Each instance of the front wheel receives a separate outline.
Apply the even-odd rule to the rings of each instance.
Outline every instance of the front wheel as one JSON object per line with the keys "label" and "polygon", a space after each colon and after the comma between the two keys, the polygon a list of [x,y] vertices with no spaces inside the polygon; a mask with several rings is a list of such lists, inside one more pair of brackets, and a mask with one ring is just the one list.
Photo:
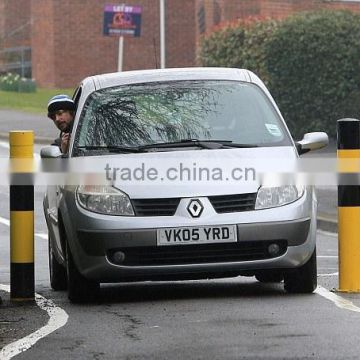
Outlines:
{"label": "front wheel", "polygon": [[67,276],[65,267],[58,262],[54,254],[54,252],[52,248],[52,240],[50,234],[48,236],[48,252],[49,264],[50,280],[50,284],[53,290],[57,291],[66,290],[67,288]]}
{"label": "front wheel", "polygon": [[285,290],[289,293],[312,293],[316,289],[317,285],[317,269],[316,252],[316,248],[315,248],[312,255],[308,261],[303,265],[297,268],[286,271],[284,277],[284,286]]}
{"label": "front wheel", "polygon": [[78,270],[72,256],[69,246],[67,244],[67,265],[68,287],[68,297],[71,302],[78,303],[85,302],[89,302],[94,300],[98,294],[100,287],[99,283],[95,281],[85,278]]}

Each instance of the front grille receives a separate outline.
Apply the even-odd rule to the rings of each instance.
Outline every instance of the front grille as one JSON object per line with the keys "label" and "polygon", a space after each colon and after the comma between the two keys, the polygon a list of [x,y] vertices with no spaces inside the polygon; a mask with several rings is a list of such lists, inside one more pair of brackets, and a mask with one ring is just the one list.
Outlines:
{"label": "front grille", "polygon": [[245,194],[228,195],[216,196],[212,196],[208,197],[214,208],[217,213],[227,213],[254,210],[255,206],[256,199],[257,193],[249,193]]}
{"label": "front grille", "polygon": [[181,198],[158,198],[156,199],[132,199],[131,201],[134,208],[135,214],[137,216],[173,216],[175,213]]}
{"label": "front grille", "polygon": [[223,244],[180,245],[176,246],[150,247],[138,247],[113,249],[108,255],[110,262],[115,251],[120,251],[125,254],[125,258],[121,265],[132,266],[171,265],[211,263],[245,261],[269,259],[272,258],[267,249],[270,244],[278,244],[280,248],[279,256],[283,255],[287,249],[287,241],[283,240],[277,240],[275,241],[264,241],[242,242]]}
{"label": "front grille", "polygon": [[[180,201],[180,198],[158,198],[154,199],[131,199],[136,216],[174,216]],[[216,196],[209,196],[208,198],[217,213],[228,213],[246,211],[254,210],[257,193],[249,193],[245,194],[224,195]]]}

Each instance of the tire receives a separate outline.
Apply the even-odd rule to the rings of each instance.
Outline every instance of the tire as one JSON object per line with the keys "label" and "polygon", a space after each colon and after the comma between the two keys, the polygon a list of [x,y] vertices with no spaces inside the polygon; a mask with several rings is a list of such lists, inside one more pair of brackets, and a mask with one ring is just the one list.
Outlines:
{"label": "tire", "polygon": [[67,244],[67,265],[68,287],[68,297],[71,302],[75,303],[79,303],[90,302],[95,300],[99,292],[100,287],[98,282],[90,280],[84,277],[78,270],[74,262],[73,257],[70,250]]}
{"label": "tire", "polygon": [[316,289],[317,285],[317,270],[316,251],[316,247],[313,253],[309,260],[303,265],[298,268],[289,270],[285,273],[284,280],[284,286],[285,290],[289,293],[312,293]]}
{"label": "tire", "polygon": [[67,290],[67,277],[66,268],[58,262],[54,254],[52,247],[52,243],[51,238],[49,233],[48,246],[49,269],[50,277],[50,282],[51,288],[55,291]]}
{"label": "tire", "polygon": [[275,270],[264,270],[266,271],[259,272],[255,274],[255,277],[259,282],[264,283],[280,283],[284,278],[283,272],[282,272]]}

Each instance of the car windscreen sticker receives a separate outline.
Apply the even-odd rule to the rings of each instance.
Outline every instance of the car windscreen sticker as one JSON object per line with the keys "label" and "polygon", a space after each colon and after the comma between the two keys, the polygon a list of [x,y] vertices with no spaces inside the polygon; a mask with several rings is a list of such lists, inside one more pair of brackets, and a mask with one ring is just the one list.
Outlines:
{"label": "car windscreen sticker", "polygon": [[278,126],[274,124],[265,124],[265,125],[267,129],[270,134],[277,137],[281,137],[282,135],[282,134]]}

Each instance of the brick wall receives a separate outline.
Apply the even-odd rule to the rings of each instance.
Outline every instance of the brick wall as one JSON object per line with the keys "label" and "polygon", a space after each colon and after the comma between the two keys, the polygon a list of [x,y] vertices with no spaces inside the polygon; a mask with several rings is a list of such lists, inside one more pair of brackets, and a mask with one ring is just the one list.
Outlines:
{"label": "brick wall", "polygon": [[[41,86],[52,87],[74,87],[84,77],[100,73],[117,71],[118,51],[118,38],[103,36],[103,5],[110,2],[105,0],[33,0],[32,16],[36,17],[45,14],[38,22],[34,23],[32,32],[33,70],[34,77]],[[166,0],[166,67],[179,67],[190,66],[195,63],[195,0]],[[145,69],[160,66],[160,37],[159,0],[127,0],[126,5],[142,5],[142,20],[141,37],[135,38],[124,37],[124,53],[123,66],[124,70]]]}
{"label": "brick wall", "polygon": [[5,2],[4,0],[0,0],[0,48],[2,47],[3,43],[2,43],[4,35],[5,35],[5,15],[4,17],[5,11]]}
{"label": "brick wall", "polygon": [[233,0],[229,0],[225,2],[224,13],[224,20],[228,21],[234,19],[234,15],[236,14],[240,17],[244,18],[250,16],[257,16],[261,15],[261,0],[245,0],[239,1]]}
{"label": "brick wall", "polygon": [[[33,20],[31,31],[32,63],[32,76],[40,86],[52,87],[55,82],[56,75],[55,72],[55,60],[54,37],[53,14],[53,7],[51,1],[34,0],[31,4],[31,17]],[[60,49],[58,55],[62,54]]]}
{"label": "brick wall", "polygon": [[116,39],[102,36],[103,7],[104,1],[94,0],[32,0],[32,17],[37,19],[32,28],[32,42],[33,76],[41,87],[75,87],[78,82],[85,77],[97,73],[116,70]]}
{"label": "brick wall", "polygon": [[[31,45],[32,55],[33,76],[41,87],[75,87],[80,80],[87,76],[99,73],[117,71],[118,38],[102,36],[104,4],[109,0],[0,0],[0,38],[6,36],[6,41],[0,42],[0,48]],[[209,31],[220,22],[253,16],[285,17],[296,11],[320,8],[344,8],[360,12],[360,2],[352,2],[321,0],[166,0],[166,67],[182,67],[195,65],[196,44],[201,33]],[[124,51],[124,70],[154,68],[160,64],[159,21],[159,0],[126,0],[128,5],[141,5],[143,9],[142,20],[142,34],[140,38],[125,38]]]}
{"label": "brick wall", "polygon": [[281,18],[287,16],[292,13],[302,11],[314,10],[327,8],[328,9],[346,9],[359,12],[360,10],[360,3],[358,2],[339,1],[329,0],[291,0],[293,1],[285,0],[262,0],[262,9],[261,11],[264,16],[280,17]]}
{"label": "brick wall", "polygon": [[293,1],[275,0],[265,0],[261,2],[261,16],[275,18],[283,18],[291,14],[292,12],[297,11],[293,8],[299,3],[300,8],[296,10],[299,11],[304,10],[301,8],[307,0],[303,0],[300,2]]}
{"label": "brick wall", "polygon": [[160,66],[160,40],[159,33],[160,29],[159,24],[160,20],[159,11],[159,1],[155,0],[148,0],[138,1],[134,0],[126,3],[135,5],[138,4],[142,6],[142,18],[141,37],[135,38],[125,38],[124,55],[124,70],[132,70],[141,69],[156,68],[156,65]]}
{"label": "brick wall", "polygon": [[[30,0],[0,0],[0,50],[22,46],[30,46],[30,29],[31,25],[30,18]],[[17,61],[20,59],[20,53],[6,53],[0,52],[0,72],[4,71],[3,63]]]}
{"label": "brick wall", "polygon": [[5,16],[1,16],[0,27],[2,22],[4,41],[2,47],[30,46],[30,0],[0,0],[0,9]]}
{"label": "brick wall", "polygon": [[[5,10],[5,4],[4,0],[0,0],[0,51],[3,49],[3,44],[5,33],[5,16],[4,18]],[[3,54],[0,52],[0,73],[2,73],[4,71],[3,66],[4,59],[3,58]]]}
{"label": "brick wall", "polygon": [[[314,10],[322,8],[337,9],[348,9],[353,11],[360,12],[360,2],[325,0],[196,0],[196,12],[199,12],[201,8],[205,8],[205,19],[206,21],[205,32],[210,32],[217,23],[213,21],[214,6],[217,4],[220,8],[221,16],[221,21],[229,21],[241,18],[245,18],[251,16],[256,16],[278,18],[283,18],[295,12],[309,10]],[[197,34],[197,42],[201,34],[199,21],[196,28]]]}
{"label": "brick wall", "polygon": [[183,67],[194,66],[195,62],[196,43],[195,34],[195,1],[191,0],[166,0],[166,23],[167,21],[166,30],[166,67]]}

